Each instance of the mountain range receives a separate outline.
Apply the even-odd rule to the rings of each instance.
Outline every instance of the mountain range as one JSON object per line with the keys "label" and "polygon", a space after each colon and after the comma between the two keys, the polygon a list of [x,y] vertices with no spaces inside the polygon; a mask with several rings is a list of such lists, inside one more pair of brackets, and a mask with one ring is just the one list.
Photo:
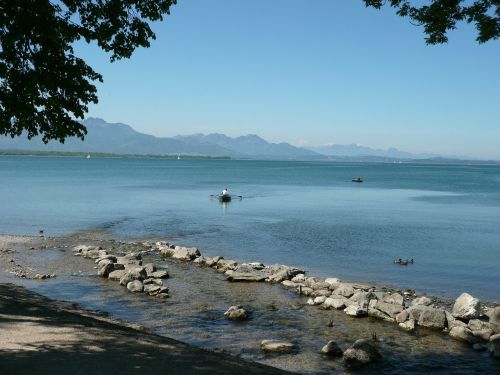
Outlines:
{"label": "mountain range", "polygon": [[173,137],[157,137],[138,132],[128,125],[120,123],[108,123],[102,119],[96,118],[88,118],[82,122],[87,128],[88,132],[84,142],[75,138],[67,139],[64,144],[54,141],[44,145],[39,136],[29,140],[24,136],[13,138],[5,136],[0,136],[0,149],[7,150],[42,151],[73,152],[100,152],[120,154],[164,155],[173,154],[183,154],[213,156],[227,156],[235,158],[298,160],[324,160],[338,157],[351,158],[361,157],[413,159],[434,157],[437,155],[421,154],[414,154],[391,148],[387,150],[380,150],[358,145],[335,145],[311,148],[305,148],[297,147],[287,143],[270,143],[256,135],[248,135],[232,138],[222,134],[207,134],[181,135]]}

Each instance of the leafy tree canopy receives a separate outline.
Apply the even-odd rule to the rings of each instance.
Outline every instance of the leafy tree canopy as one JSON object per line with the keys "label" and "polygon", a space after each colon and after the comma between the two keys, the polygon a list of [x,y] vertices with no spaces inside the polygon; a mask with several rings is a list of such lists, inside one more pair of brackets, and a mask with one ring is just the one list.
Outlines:
{"label": "leafy tree canopy", "polygon": [[[63,142],[65,138],[75,136],[84,139],[86,128],[76,120],[83,119],[90,103],[98,103],[94,81],[102,81],[102,76],[96,72],[74,53],[73,44],[78,41],[94,42],[105,51],[110,53],[111,62],[123,58],[129,58],[137,47],[148,47],[155,35],[147,22],[162,20],[178,0],[0,0],[0,134],[14,137],[26,132],[29,139],[40,134],[44,142],[54,139]],[[411,22],[423,26],[428,44],[447,43],[447,32],[455,28],[460,21],[474,24],[477,30],[477,42],[483,43],[500,37],[500,0],[363,0],[367,7],[381,8],[385,5],[396,9],[397,15],[409,18]]]}
{"label": "leafy tree canopy", "polygon": [[[478,34],[476,39],[480,44],[500,37],[500,0],[429,0],[425,1],[421,0],[363,0],[367,7],[373,7],[380,10],[385,4],[395,8],[398,15],[404,17],[408,17],[412,23],[423,26],[424,30],[427,35],[426,40],[427,44],[439,44],[448,42],[447,32],[456,28],[458,22],[464,22],[470,23],[475,25]],[[417,3],[424,5],[413,5]]]}
{"label": "leafy tree canopy", "polygon": [[102,76],[96,72],[74,53],[73,44],[77,41],[96,42],[99,47],[110,54],[111,61],[130,57],[136,47],[149,47],[151,39],[156,38],[147,21],[162,20],[177,0],[61,0],[52,2],[48,0],[0,0],[0,135],[20,136],[25,130],[29,138],[41,134],[44,142],[54,139],[63,142],[66,137],[76,136],[83,139],[87,129],[75,119],[83,119],[90,103],[97,103],[98,99],[93,81],[102,81]]}

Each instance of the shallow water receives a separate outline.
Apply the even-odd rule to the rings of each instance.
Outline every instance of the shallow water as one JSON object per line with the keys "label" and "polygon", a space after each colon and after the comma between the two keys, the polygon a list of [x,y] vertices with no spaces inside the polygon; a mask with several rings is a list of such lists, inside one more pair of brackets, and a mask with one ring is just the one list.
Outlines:
{"label": "shallow water", "polygon": [[[168,267],[171,277],[166,282],[170,289],[171,299],[161,300],[141,294],[132,294],[115,282],[97,277],[93,261],[73,256],[68,247],[26,252],[21,257],[23,263],[30,264],[42,273],[57,273],[57,278],[44,281],[20,280],[15,281],[49,297],[77,302],[82,306],[90,309],[108,311],[115,317],[141,323],[158,333],[206,348],[217,349],[274,366],[302,373],[345,373],[339,359],[328,359],[317,353],[328,340],[336,340],[344,350],[357,339],[377,336],[384,360],[356,373],[379,374],[419,374],[423,373],[458,374],[494,374],[498,369],[498,361],[493,359],[485,352],[475,352],[468,346],[451,340],[446,336],[423,329],[414,334],[399,331],[395,325],[377,320],[351,318],[338,311],[325,311],[305,304],[306,299],[286,290],[280,286],[261,283],[230,283],[220,274],[213,270],[152,255],[144,261],[151,260],[158,266]],[[283,355],[267,355],[260,352],[259,345],[262,339],[282,339],[294,342],[298,348],[295,353]],[[232,322],[222,319],[223,312],[233,304],[242,304],[250,313],[250,320],[243,322]],[[9,276],[0,275],[0,281],[12,280]]]}
{"label": "shallow water", "polygon": [[[116,237],[138,237],[159,236],[201,248],[205,254],[230,258],[299,265],[318,275],[406,288],[452,299],[465,290],[485,300],[500,301],[500,166],[253,161],[221,160],[93,159],[43,157],[0,157],[0,233],[34,234],[41,227],[47,234],[60,235],[97,227],[105,227]],[[233,193],[245,196],[224,206],[209,197],[227,186]],[[415,258],[415,264],[404,268],[391,263],[394,258]],[[365,184],[353,184],[350,178],[363,175]]]}

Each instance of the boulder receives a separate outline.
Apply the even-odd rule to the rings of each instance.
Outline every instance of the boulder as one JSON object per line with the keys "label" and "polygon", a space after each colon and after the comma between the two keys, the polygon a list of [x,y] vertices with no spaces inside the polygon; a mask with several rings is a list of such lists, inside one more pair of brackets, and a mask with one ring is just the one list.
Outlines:
{"label": "boulder", "polygon": [[327,278],[326,280],[325,278],[325,283],[327,283],[329,284],[331,289],[333,289],[337,287],[341,282],[341,280],[337,278]]}
{"label": "boulder", "polygon": [[449,330],[457,326],[466,327],[467,327],[467,324],[460,320],[454,318],[450,312],[446,311],[445,312],[447,322],[447,326]]}
{"label": "boulder", "polygon": [[496,307],[490,311],[489,318],[490,328],[494,333],[499,334],[500,334],[500,306]]}
{"label": "boulder", "polygon": [[233,260],[220,259],[217,263],[217,271],[223,273],[224,273],[229,270],[234,270],[237,268],[238,264],[239,263]]}
{"label": "boulder", "polygon": [[297,287],[297,283],[294,282],[289,280],[284,280],[281,284],[286,288],[295,288]]}
{"label": "boulder", "polygon": [[500,334],[496,334],[490,337],[489,345],[489,349],[492,356],[496,358],[500,358]]}
{"label": "boulder", "polygon": [[327,297],[325,296],[317,296],[319,297],[315,297],[313,302],[314,304],[315,305],[319,305],[324,303]]}
{"label": "boulder", "polygon": [[438,309],[430,308],[423,311],[420,315],[418,321],[418,325],[424,327],[442,330],[446,327],[446,317],[445,313],[443,309]]}
{"label": "boulder", "polygon": [[346,307],[345,302],[345,298],[340,296],[336,296],[338,297],[330,297],[325,299],[323,306],[327,308],[343,309]]}
{"label": "boulder", "polygon": [[147,263],[143,265],[147,273],[147,274],[151,274],[156,271],[156,268],[153,263]]}
{"label": "boulder", "polygon": [[167,270],[157,270],[159,271],[152,272],[150,275],[152,278],[159,279],[165,279],[169,277],[169,274]]}
{"label": "boulder", "polygon": [[416,298],[411,302],[411,306],[417,306],[419,305],[428,306],[432,304],[432,300],[429,298],[425,296],[423,296],[421,297]]}
{"label": "boulder", "polygon": [[372,340],[367,339],[358,340],[343,353],[343,360],[345,365],[349,367],[354,368],[367,365],[379,359],[381,356],[377,348]]}
{"label": "boulder", "polygon": [[125,286],[130,282],[136,280],[140,280],[142,285],[142,280],[143,280],[147,278],[147,274],[144,268],[142,267],[136,267],[127,270],[120,280],[120,284]]}
{"label": "boulder", "polygon": [[331,291],[327,289],[319,289],[317,290],[313,290],[312,294],[310,294],[314,297],[318,297],[320,296],[329,297],[331,295]]}
{"label": "boulder", "polygon": [[371,307],[380,311],[387,315],[389,317],[394,319],[397,315],[403,311],[403,306],[400,304],[394,304],[375,300],[375,303],[370,306]]}
{"label": "boulder", "polygon": [[235,282],[261,282],[265,281],[268,276],[267,272],[263,270],[257,270],[249,266],[239,266],[235,271],[228,275],[228,280]]}
{"label": "boulder", "polygon": [[293,343],[284,341],[270,340],[263,340],[260,345],[261,349],[265,352],[289,352],[293,350],[294,350],[295,346]]}
{"label": "boulder", "polygon": [[161,286],[153,284],[146,284],[148,285],[144,285],[144,290],[143,288],[144,293],[146,293],[150,295],[154,295],[158,293],[160,291],[161,287]]}
{"label": "boulder", "polygon": [[391,294],[382,299],[382,303],[383,302],[390,304],[398,305],[402,306],[404,303],[404,299],[402,295],[398,293],[395,293]]}
{"label": "boulder", "polygon": [[331,285],[325,282],[315,282],[317,283],[313,283],[310,287],[315,290],[327,290],[331,293],[329,290],[330,286]]}
{"label": "boulder", "polygon": [[402,323],[406,321],[408,319],[409,315],[408,311],[407,310],[403,310],[395,316],[395,319],[397,323]]}
{"label": "boulder", "polygon": [[117,262],[117,257],[113,255],[109,254],[108,254],[104,256],[96,259],[95,262],[95,263],[99,263],[101,261],[106,259],[110,260],[114,263]]}
{"label": "boulder", "polygon": [[297,283],[304,283],[305,281],[305,274],[301,273],[299,274],[298,274],[291,279],[292,282]]}
{"label": "boulder", "polygon": [[344,311],[347,315],[354,317],[360,317],[367,316],[368,314],[368,307],[366,304],[360,305],[357,304],[353,304],[345,308]]}
{"label": "boulder", "polygon": [[342,296],[348,298],[354,295],[355,291],[352,285],[351,284],[343,283],[342,283],[338,285],[338,286],[333,292],[333,294]]}
{"label": "boulder", "polygon": [[114,264],[111,260],[107,259],[103,259],[98,265],[98,276],[103,277],[108,277],[110,273],[114,270]]}
{"label": "boulder", "polygon": [[470,319],[467,325],[470,330],[473,331],[477,331],[486,329],[490,329],[490,324],[487,322],[482,320],[476,319]]}
{"label": "boulder", "polygon": [[342,351],[336,342],[332,340],[333,341],[329,341],[321,350],[321,353],[332,357],[340,357],[343,355]]}
{"label": "boulder", "polygon": [[456,300],[453,306],[452,313],[453,317],[464,320],[474,319],[480,317],[480,305],[479,300],[473,297],[467,293],[462,293]]}
{"label": "boulder", "polygon": [[127,283],[127,289],[131,292],[136,293],[143,292],[144,288],[142,281],[138,280],[134,280]]}
{"label": "boulder", "polygon": [[108,276],[108,277],[110,280],[114,280],[119,281],[126,272],[125,270],[115,270],[111,272],[110,272]]}
{"label": "boulder", "polygon": [[493,335],[493,331],[490,329],[483,329],[481,330],[471,330],[474,336],[483,341],[489,341],[490,337]]}
{"label": "boulder", "polygon": [[418,325],[425,327],[439,329],[444,329],[446,325],[446,315],[444,310],[440,309],[436,309],[428,306],[422,305],[417,305],[415,306],[411,306],[408,310],[411,319],[414,319]]}
{"label": "boulder", "polygon": [[477,343],[479,340],[473,334],[471,330],[465,327],[457,326],[455,326],[450,330],[449,335],[452,338],[458,341],[466,342],[472,344]]}
{"label": "boulder", "polygon": [[224,313],[224,317],[229,320],[235,320],[240,321],[245,320],[249,317],[245,309],[241,306],[232,306]]}
{"label": "boulder", "polygon": [[413,332],[415,329],[415,321],[414,319],[410,319],[403,322],[401,324],[400,322],[398,326],[402,329],[408,332]]}

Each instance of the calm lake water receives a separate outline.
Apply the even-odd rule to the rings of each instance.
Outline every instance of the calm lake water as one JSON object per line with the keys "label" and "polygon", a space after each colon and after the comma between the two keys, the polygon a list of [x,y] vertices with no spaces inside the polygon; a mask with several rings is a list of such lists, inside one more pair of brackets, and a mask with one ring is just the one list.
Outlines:
{"label": "calm lake water", "polygon": [[[198,246],[205,255],[221,255],[238,260],[277,262],[305,267],[312,274],[414,289],[420,292],[452,299],[465,290],[480,298],[496,302],[500,299],[500,166],[309,162],[216,160],[186,160],[32,157],[0,157],[0,233],[33,234],[42,227],[47,235],[62,235],[86,229],[107,228],[113,237],[137,237],[160,236],[182,244]],[[245,198],[223,205],[209,196],[225,188]],[[415,258],[415,264],[405,267],[392,264],[394,258]],[[351,179],[358,176],[365,178],[364,184],[351,183]]]}

